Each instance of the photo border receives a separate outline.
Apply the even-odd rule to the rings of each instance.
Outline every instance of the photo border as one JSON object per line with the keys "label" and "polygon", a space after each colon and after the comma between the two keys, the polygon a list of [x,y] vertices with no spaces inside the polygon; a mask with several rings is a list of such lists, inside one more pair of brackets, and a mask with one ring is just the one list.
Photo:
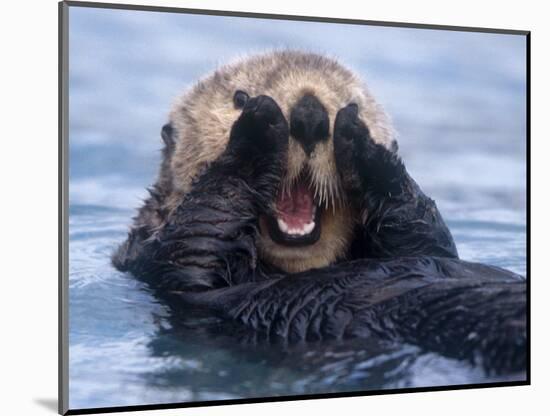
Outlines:
{"label": "photo border", "polygon": [[[531,260],[531,67],[531,30],[510,30],[506,29],[381,21],[294,15],[184,8],[174,7],[75,1],[60,1],[58,5],[58,125],[59,132],[58,143],[58,224],[58,268],[59,272],[58,289],[58,396],[58,413],[64,415],[69,415],[183,408],[273,402],[395,394],[474,389],[531,385],[531,287],[530,282]],[[527,303],[527,352],[526,379],[522,381],[509,381],[455,385],[342,392],[277,396],[155,404],[69,409],[69,316],[69,260],[68,256],[69,184],[69,99],[68,90],[69,60],[69,7],[80,7],[102,9],[164,12],[171,13],[297,21],[423,29],[500,34],[524,36],[526,43],[526,179],[526,269]]]}

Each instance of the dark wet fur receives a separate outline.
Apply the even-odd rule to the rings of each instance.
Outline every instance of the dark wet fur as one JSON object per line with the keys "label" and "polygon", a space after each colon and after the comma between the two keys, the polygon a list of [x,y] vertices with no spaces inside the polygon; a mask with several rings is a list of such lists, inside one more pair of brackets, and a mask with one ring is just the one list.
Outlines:
{"label": "dark wet fur", "polygon": [[[141,211],[128,238],[112,259],[116,267],[130,272],[149,283],[156,293],[177,312],[188,313],[198,308],[249,328],[257,342],[296,342],[376,336],[386,339],[412,343],[448,356],[479,364],[491,373],[510,373],[526,370],[526,284],[521,277],[502,269],[458,260],[453,240],[433,201],[424,195],[407,173],[400,157],[370,139],[367,127],[362,124],[353,105],[340,110],[335,123],[334,136],[336,163],[349,199],[362,213],[363,223],[359,226],[347,259],[327,267],[290,275],[275,269],[259,260],[256,248],[259,214],[268,211],[284,171],[282,164],[288,148],[288,125],[277,104],[269,97],[261,96],[249,100],[233,128],[227,150],[197,178],[177,209],[166,218],[161,210],[170,173],[163,165],[159,182]],[[158,220],[152,228],[145,215]]]}

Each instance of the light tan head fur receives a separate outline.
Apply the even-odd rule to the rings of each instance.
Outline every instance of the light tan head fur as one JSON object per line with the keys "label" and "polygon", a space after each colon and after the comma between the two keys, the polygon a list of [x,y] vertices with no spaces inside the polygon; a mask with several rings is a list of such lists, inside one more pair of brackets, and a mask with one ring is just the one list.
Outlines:
{"label": "light tan head fur", "polygon": [[270,96],[278,103],[287,119],[294,104],[306,93],[314,95],[323,105],[328,112],[330,123],[329,140],[318,144],[312,154],[308,157],[298,142],[290,136],[286,179],[282,186],[292,183],[306,167],[321,206],[327,208],[323,211],[321,237],[315,244],[303,247],[288,247],[277,244],[268,236],[264,219],[260,221],[261,237],[259,245],[260,256],[265,260],[289,272],[295,272],[328,265],[344,255],[350,245],[352,230],[357,216],[346,204],[334,161],[332,134],[334,121],[338,110],[352,102],[358,105],[360,118],[366,123],[374,140],[390,148],[394,140],[394,132],[385,113],[373,98],[359,78],[335,60],[316,54],[285,50],[250,57],[222,67],[200,81],[177,100],[170,114],[170,120],[177,134],[175,148],[171,163],[171,169],[174,193],[168,200],[168,205],[174,205],[189,189],[192,180],[205,164],[217,158],[226,147],[232,125],[242,111],[234,108],[233,97],[236,90],[243,90],[251,97],[262,94]]}

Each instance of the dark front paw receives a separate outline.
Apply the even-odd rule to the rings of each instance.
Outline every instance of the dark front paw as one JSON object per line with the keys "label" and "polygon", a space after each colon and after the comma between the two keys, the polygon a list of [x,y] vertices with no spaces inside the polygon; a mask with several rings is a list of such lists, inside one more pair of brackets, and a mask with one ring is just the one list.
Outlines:
{"label": "dark front paw", "polygon": [[334,150],[336,166],[341,178],[344,188],[351,199],[357,200],[364,191],[364,177],[366,176],[367,144],[369,137],[369,132],[367,127],[362,123],[358,117],[358,108],[356,104],[351,104],[338,111],[334,126]]}
{"label": "dark front paw", "polygon": [[243,163],[249,164],[267,160],[280,163],[286,160],[286,154],[288,146],[289,132],[288,124],[278,104],[269,96],[261,95],[248,100],[240,116],[232,127],[228,148],[228,152],[243,159]]}
{"label": "dark front paw", "polygon": [[227,176],[235,176],[243,180],[253,189],[257,192],[261,203],[267,206],[273,198],[277,191],[286,166],[289,136],[289,129],[288,124],[279,106],[271,97],[260,95],[247,101],[240,116],[234,124],[232,128],[229,142],[225,152],[221,157],[220,161]]}
{"label": "dark front paw", "polygon": [[405,173],[403,165],[399,157],[382,145],[375,143],[370,134],[368,128],[358,116],[358,108],[356,104],[350,104],[338,111],[334,126],[334,146],[335,162],[345,190],[352,201],[361,200],[367,192],[372,191],[384,194],[398,194],[401,190],[401,184]]}

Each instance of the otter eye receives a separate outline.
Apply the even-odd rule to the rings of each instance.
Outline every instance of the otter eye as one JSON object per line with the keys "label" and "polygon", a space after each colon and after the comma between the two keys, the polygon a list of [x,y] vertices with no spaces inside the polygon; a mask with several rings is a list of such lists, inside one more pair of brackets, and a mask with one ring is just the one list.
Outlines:
{"label": "otter eye", "polygon": [[237,90],[234,95],[233,98],[233,102],[236,109],[243,109],[249,99],[249,95],[245,92],[240,90]]}

